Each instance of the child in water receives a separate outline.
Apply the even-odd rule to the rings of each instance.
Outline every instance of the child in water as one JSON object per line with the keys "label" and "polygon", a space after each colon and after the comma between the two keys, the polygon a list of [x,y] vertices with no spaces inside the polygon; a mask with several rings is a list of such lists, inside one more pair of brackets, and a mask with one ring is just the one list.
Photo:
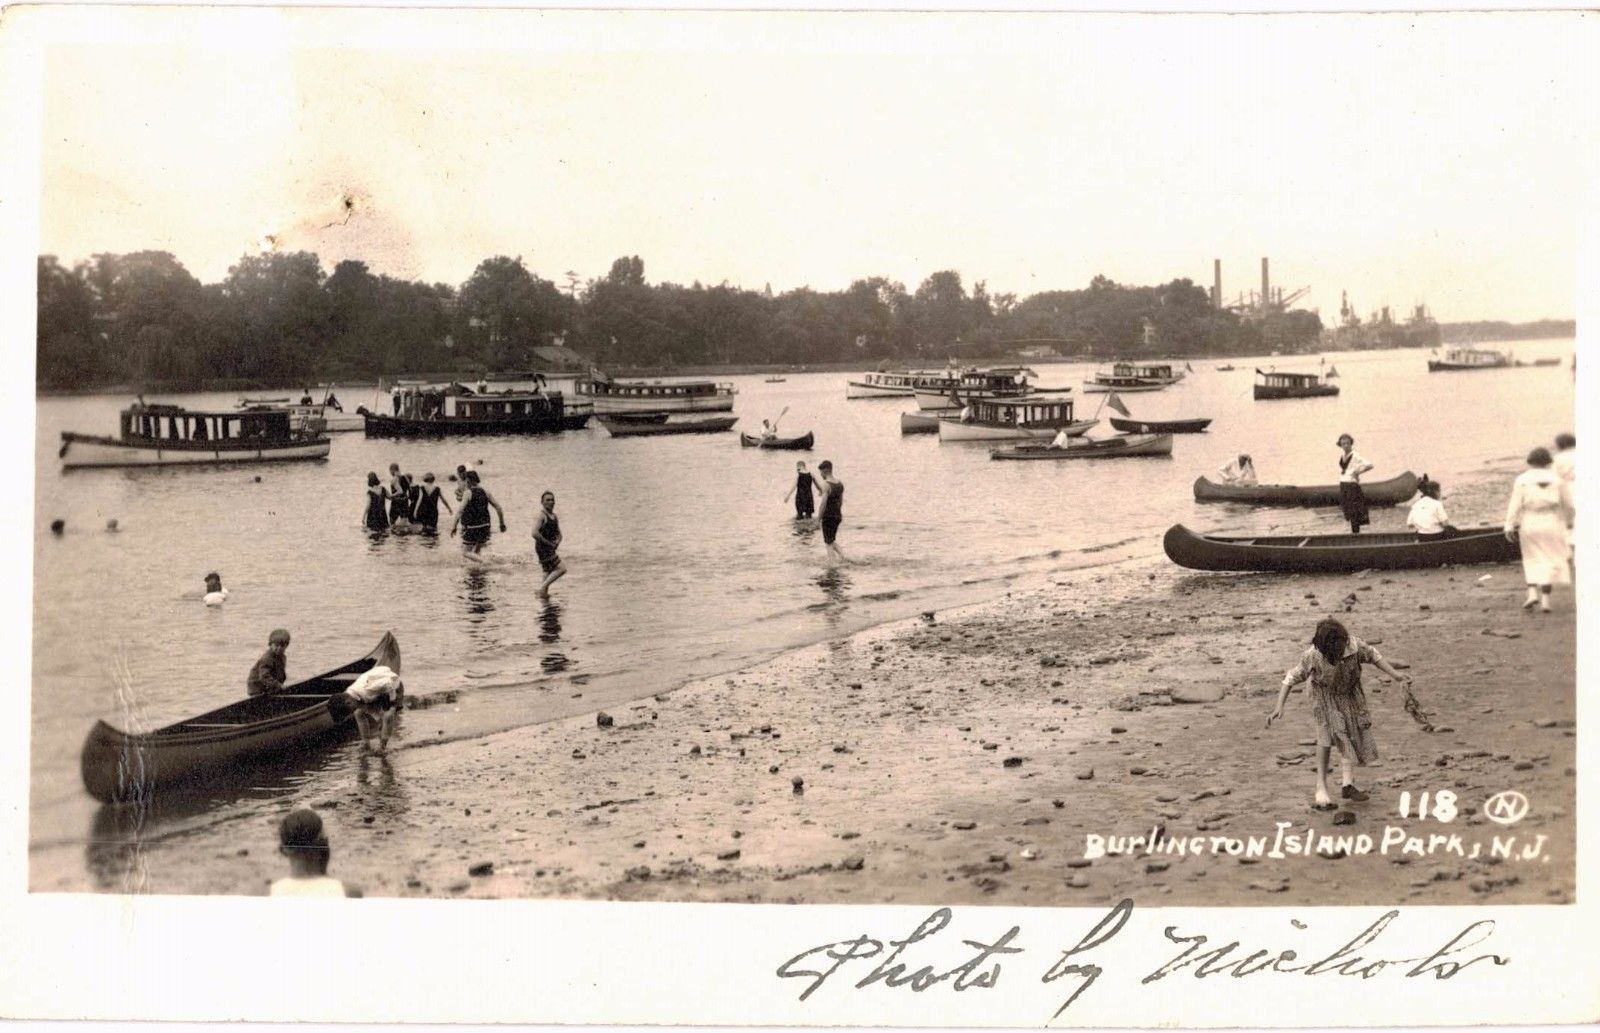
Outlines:
{"label": "child in water", "polygon": [[205,591],[203,597],[204,604],[209,607],[220,607],[228,597],[228,591],[223,586],[218,572],[210,572],[205,577]]}

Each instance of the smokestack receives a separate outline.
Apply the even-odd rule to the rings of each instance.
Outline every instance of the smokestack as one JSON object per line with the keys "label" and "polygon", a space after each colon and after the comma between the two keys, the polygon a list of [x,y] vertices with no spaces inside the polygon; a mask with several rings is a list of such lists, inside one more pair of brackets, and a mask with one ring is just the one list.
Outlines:
{"label": "smokestack", "polygon": [[1222,279],[1220,258],[1214,260],[1214,285],[1212,291],[1212,302],[1214,310],[1222,308]]}
{"label": "smokestack", "polygon": [[1261,299],[1264,308],[1269,304],[1271,298],[1268,262],[1268,257],[1261,258]]}

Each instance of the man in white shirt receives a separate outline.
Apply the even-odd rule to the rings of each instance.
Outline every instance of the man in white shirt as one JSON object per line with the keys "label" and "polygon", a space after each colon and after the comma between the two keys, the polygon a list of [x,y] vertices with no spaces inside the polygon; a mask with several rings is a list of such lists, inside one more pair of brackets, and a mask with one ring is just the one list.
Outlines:
{"label": "man in white shirt", "polygon": [[1575,436],[1570,433],[1558,434],[1555,440],[1557,450],[1553,458],[1552,467],[1561,479],[1571,488],[1574,482],[1575,468]]}
{"label": "man in white shirt", "polygon": [[1224,483],[1243,485],[1254,485],[1258,483],[1257,477],[1252,458],[1247,454],[1241,454],[1220,469],[1218,473]]}

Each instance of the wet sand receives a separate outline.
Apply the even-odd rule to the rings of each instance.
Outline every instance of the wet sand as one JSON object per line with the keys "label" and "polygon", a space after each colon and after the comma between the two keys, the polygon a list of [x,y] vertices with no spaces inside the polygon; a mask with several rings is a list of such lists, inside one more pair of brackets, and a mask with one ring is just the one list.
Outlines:
{"label": "wet sand", "polygon": [[[406,712],[407,743],[363,766],[364,780],[347,792],[308,801],[322,811],[335,849],[334,873],[373,895],[596,898],[686,901],[1103,904],[1125,896],[1158,905],[1559,903],[1575,894],[1575,625],[1571,590],[1558,590],[1555,615],[1525,614],[1515,565],[1327,576],[1193,575],[1158,559],[1114,573],[1082,572],[984,604],[881,627],[627,705],[442,748],[427,748],[428,711]],[[1355,775],[1371,799],[1328,814],[1311,810],[1316,735],[1303,686],[1290,696],[1283,721],[1263,727],[1284,671],[1298,659],[1318,618],[1333,613],[1415,678],[1415,691],[1438,728],[1428,734],[1403,713],[1401,692],[1372,667],[1364,673],[1381,759]],[[272,828],[231,828],[187,845],[234,858],[154,891],[255,893],[281,871]],[[1371,853],[1350,838],[1309,855],[1235,857],[1223,842],[1196,855],[1130,853],[1086,859],[1086,836],[1226,837],[1274,842],[1281,821],[1291,834],[1370,835]],[[1398,816],[1400,792],[1457,794],[1453,821]],[[1515,789],[1532,801],[1526,819],[1503,827],[1481,813],[1486,798]],[[1545,835],[1538,858],[1490,857],[1493,837],[1515,837],[1515,851]],[[1419,838],[1411,852],[1377,849],[1387,825]],[[1329,784],[1338,793],[1337,753]]]}

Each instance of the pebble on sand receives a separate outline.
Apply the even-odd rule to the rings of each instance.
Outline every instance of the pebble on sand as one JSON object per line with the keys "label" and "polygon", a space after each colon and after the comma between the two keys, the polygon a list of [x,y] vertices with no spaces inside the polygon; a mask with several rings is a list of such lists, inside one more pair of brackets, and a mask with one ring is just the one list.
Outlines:
{"label": "pebble on sand", "polygon": [[58,518],[51,521],[50,525],[50,530],[57,535],[63,533],[65,527],[65,523],[64,519]]}
{"label": "pebble on sand", "polygon": [[493,874],[494,870],[494,863],[491,861],[484,861],[473,865],[468,870],[469,876],[476,877],[483,877]]}

